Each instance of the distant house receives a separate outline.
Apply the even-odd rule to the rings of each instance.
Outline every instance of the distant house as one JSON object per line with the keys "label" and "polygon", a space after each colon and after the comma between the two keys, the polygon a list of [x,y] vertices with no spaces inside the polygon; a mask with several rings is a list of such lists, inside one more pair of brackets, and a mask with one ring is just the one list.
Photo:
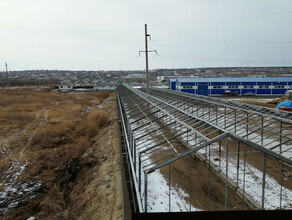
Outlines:
{"label": "distant house", "polygon": [[87,84],[83,81],[81,80],[80,80],[76,82],[75,81],[75,86],[83,86]]}
{"label": "distant house", "polygon": [[100,84],[102,85],[94,86],[94,89],[98,91],[109,90],[115,90],[117,86],[117,84]]}
{"label": "distant house", "polygon": [[72,90],[73,89],[73,85],[71,84],[65,83],[67,84],[63,84],[59,85],[58,89],[61,90]]}

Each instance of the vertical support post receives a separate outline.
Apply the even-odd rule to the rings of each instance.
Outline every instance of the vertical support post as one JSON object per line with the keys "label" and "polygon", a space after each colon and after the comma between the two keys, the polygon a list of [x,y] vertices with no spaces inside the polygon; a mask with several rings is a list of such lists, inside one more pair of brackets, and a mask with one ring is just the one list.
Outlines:
{"label": "vertical support post", "polygon": [[141,180],[141,155],[140,152],[138,156],[139,158],[139,191],[141,194],[141,183],[142,185]]}
{"label": "vertical support post", "polygon": [[229,141],[229,137],[226,137],[226,171],[225,186],[225,211],[227,211],[227,207],[228,193],[228,149]]}
{"label": "vertical support post", "polygon": [[[127,126],[127,133],[129,140],[130,138],[130,124],[128,120],[126,120]],[[130,141],[131,141],[131,140],[130,139]]]}
{"label": "vertical support post", "polygon": [[199,115],[199,106],[197,106],[197,118]]}
{"label": "vertical support post", "polygon": [[238,140],[237,149],[237,181],[236,184],[238,189],[239,187],[239,174],[240,160],[240,143]]}
{"label": "vertical support post", "polygon": [[216,126],[218,123],[218,108],[216,106]]}
{"label": "vertical support post", "polygon": [[192,189],[191,191],[192,183],[192,177],[191,172],[192,168],[191,170],[192,166],[192,161],[191,154],[189,155],[190,157],[190,175],[189,173],[190,183],[189,182],[190,186],[189,184],[190,190],[189,194],[190,202],[190,213],[191,211],[191,195]]}
{"label": "vertical support post", "polygon": [[244,157],[244,161],[243,176],[243,197],[242,210],[244,208],[245,202],[245,180],[246,172],[245,174],[246,168],[246,148],[245,146]]}
{"label": "vertical support post", "polygon": [[[207,145],[205,148],[205,152],[206,158],[206,160],[208,156],[207,149],[208,151],[207,147],[208,149]],[[207,128],[205,134],[206,136],[207,138],[208,130]]]}
{"label": "vertical support post", "polygon": [[224,127],[226,130],[226,120],[227,116],[226,111],[226,106],[224,109]]}
{"label": "vertical support post", "polygon": [[266,153],[263,153],[264,158],[263,165],[263,181],[262,186],[263,184],[262,189],[262,210],[264,210],[264,206],[265,190],[265,183],[266,167]]}
{"label": "vertical support post", "polygon": [[249,117],[248,119],[249,115],[247,111],[247,116],[246,127],[246,131],[247,137],[246,137],[248,140],[248,133],[249,125],[248,127],[249,119],[248,121]]}
{"label": "vertical support post", "polygon": [[[129,131],[130,135],[129,133],[130,137],[130,148],[132,156],[133,158],[134,153],[133,140],[133,136],[132,132]],[[130,153],[130,152],[129,151],[129,153]]]}
{"label": "vertical support post", "polygon": [[208,108],[209,114],[209,119],[208,119],[210,122],[210,114],[211,110],[210,103],[209,104],[209,110]]}
{"label": "vertical support post", "polygon": [[281,182],[280,186],[281,184],[280,191],[280,209],[282,209],[282,199],[283,185],[283,170],[284,172],[283,167],[283,162],[281,162]]}
{"label": "vertical support post", "polygon": [[171,187],[170,189],[171,185],[171,176],[170,167],[170,163],[168,164],[169,172],[169,212],[171,212]]}
{"label": "vertical support post", "polygon": [[211,179],[210,181],[211,175],[211,168],[210,153],[210,146],[209,144],[209,149],[208,164],[208,211],[210,211],[210,202],[211,190],[210,185]]}
{"label": "vertical support post", "polygon": [[280,135],[279,133],[280,137],[280,140],[279,141],[281,145],[280,145],[280,154],[282,154],[282,144],[281,144],[282,142],[282,121],[280,121]]}
{"label": "vertical support post", "polygon": [[136,156],[136,143],[137,142],[133,141],[134,145],[133,144],[134,150],[134,157],[133,155],[134,159],[134,168],[136,174],[137,165]]}
{"label": "vertical support post", "polygon": [[146,65],[146,91],[148,95],[149,93],[149,82],[148,67],[148,41],[147,36],[148,38],[147,29],[147,24],[145,24],[145,49]]}
{"label": "vertical support post", "polygon": [[235,117],[234,115],[235,119],[234,128],[234,132],[236,135],[237,127],[237,112],[235,108]]}
{"label": "vertical support post", "polygon": [[215,113],[216,121],[216,126],[218,123],[218,108],[216,106],[216,115]]}
{"label": "vertical support post", "polygon": [[[221,158],[222,146],[222,142],[220,139],[219,144],[219,173],[221,170]],[[221,136],[221,131],[220,134]]]}
{"label": "vertical support post", "polygon": [[147,186],[148,188],[147,184],[148,186],[148,173],[146,172],[144,172],[144,191],[145,197],[144,199],[145,213],[147,213],[147,201],[148,197],[147,199],[148,194],[147,190],[148,192]]}
{"label": "vertical support post", "polygon": [[263,136],[264,128],[263,130],[264,126],[264,119],[262,115],[261,122],[261,146],[263,146],[263,142],[264,134]]}

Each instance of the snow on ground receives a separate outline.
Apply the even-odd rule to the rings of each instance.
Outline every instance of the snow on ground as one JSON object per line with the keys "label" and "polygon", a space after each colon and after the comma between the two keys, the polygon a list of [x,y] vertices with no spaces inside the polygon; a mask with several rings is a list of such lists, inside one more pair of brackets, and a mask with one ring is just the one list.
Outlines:
{"label": "snow on ground", "polygon": [[0,211],[6,211],[12,208],[16,207],[20,204],[36,197],[35,191],[41,187],[41,181],[34,182],[29,180],[19,181],[18,178],[25,169],[27,164],[27,161],[20,162],[16,159],[11,165],[8,171],[3,173],[0,182]]}
{"label": "snow on ground", "polygon": [[274,100],[275,99],[265,98],[260,98],[262,99],[258,98],[257,99],[247,98],[249,99],[243,98],[237,98],[233,99],[229,99],[227,100],[234,101],[247,101],[245,100],[250,101],[254,101],[262,103],[267,103]]}
{"label": "snow on ground", "polygon": [[[280,208],[280,199],[282,195],[282,203],[281,205],[283,209],[292,209],[292,191],[284,187],[281,187],[277,181],[272,177],[266,173],[265,180],[265,196],[264,205],[265,209],[273,210],[279,208]],[[239,188],[243,189],[244,188],[247,194],[249,194],[258,204],[262,205],[262,191],[263,177],[263,173],[249,164],[246,164],[245,171],[245,178],[244,175],[244,162],[241,158],[239,169]],[[229,156],[228,159],[228,175],[230,179],[236,182],[237,178],[237,159],[233,157]],[[220,170],[226,175],[226,158],[221,158],[221,165]],[[212,154],[211,152],[210,158],[212,163],[215,164],[217,163],[217,168],[219,163],[214,160],[217,158],[218,153]],[[218,146],[214,145],[211,147],[214,149],[218,148]],[[282,194],[280,193],[282,189]]]}
{"label": "snow on ground", "polygon": [[[199,211],[201,211],[200,209],[196,208],[191,205],[183,198],[189,198],[189,194],[185,192],[180,188],[176,186],[171,185],[170,190],[170,199],[169,196],[169,187],[168,182],[162,175],[159,170],[158,170],[148,175],[148,197],[147,202],[148,200],[148,208],[149,212],[168,212],[169,209],[173,212]],[[142,198],[144,203],[144,187],[142,193]],[[144,178],[142,178],[142,182],[144,183]],[[169,206],[169,200],[170,202],[170,207]]]}

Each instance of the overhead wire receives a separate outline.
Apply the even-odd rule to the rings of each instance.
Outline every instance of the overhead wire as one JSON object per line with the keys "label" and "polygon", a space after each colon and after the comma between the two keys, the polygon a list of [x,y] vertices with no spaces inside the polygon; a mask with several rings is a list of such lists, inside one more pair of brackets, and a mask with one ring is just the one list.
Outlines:
{"label": "overhead wire", "polygon": [[167,26],[184,25],[190,25],[198,23],[218,22],[223,21],[231,21],[245,19],[253,18],[258,17],[268,16],[272,15],[276,15],[287,14],[292,13],[292,11],[288,10],[290,11],[275,12],[271,13],[267,13],[251,15],[244,16],[232,17],[220,18],[216,19],[204,20],[199,20],[191,22],[185,22],[160,24],[151,24],[154,28],[156,27],[163,26]]}
{"label": "overhead wire", "polygon": [[288,61],[272,60],[243,60],[239,59],[221,58],[211,58],[193,57],[188,57],[170,56],[161,56],[158,58],[165,59],[172,59],[179,60],[196,61],[204,61],[223,62],[227,62],[244,63],[272,63],[291,64],[292,62],[292,61]]}
{"label": "overhead wire", "polygon": [[199,41],[201,40],[197,41],[180,41],[164,40],[159,39],[154,41],[154,42],[165,43],[199,43],[216,44],[291,44],[292,42],[292,41]]}
{"label": "overhead wire", "polygon": [[[164,59],[186,60],[191,61],[198,61],[205,62],[209,61],[216,62],[225,62],[242,63],[246,64],[253,63],[265,63],[272,64],[270,63],[285,64],[291,64],[292,61],[274,60],[255,60],[251,59],[245,60],[240,59],[220,58],[212,58],[192,57],[170,56],[164,56],[159,53],[159,58]],[[198,40],[176,41],[174,40],[156,39],[150,41],[157,42],[164,44],[166,43],[185,44],[255,44],[264,45],[287,44],[291,44],[292,42],[288,40],[278,41],[214,41]],[[193,21],[193,22],[162,24],[151,24],[151,28],[155,28],[163,26],[187,25],[198,23],[215,22],[248,19],[252,18],[277,15],[288,14],[292,13],[292,11],[288,10],[289,11],[285,11],[269,13],[257,14],[244,16],[220,18],[216,19],[204,20]]]}

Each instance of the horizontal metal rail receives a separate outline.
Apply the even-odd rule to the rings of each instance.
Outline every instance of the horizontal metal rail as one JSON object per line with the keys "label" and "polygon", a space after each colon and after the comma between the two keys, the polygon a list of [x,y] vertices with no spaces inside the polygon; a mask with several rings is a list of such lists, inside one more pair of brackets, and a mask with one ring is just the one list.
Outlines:
{"label": "horizontal metal rail", "polygon": [[129,134],[127,132],[126,134],[127,130],[125,123],[125,120],[122,108],[122,102],[121,104],[120,98],[118,93],[117,91],[118,107],[118,108],[120,112],[122,124],[123,127],[122,128],[125,134],[125,136],[124,134],[126,144],[129,161],[130,170],[134,187],[133,191],[134,191],[136,199],[136,201],[135,201],[138,208],[138,212],[143,212],[143,208],[140,195],[138,188],[138,185],[135,173],[134,164],[134,162],[132,156],[129,152],[131,152],[130,145],[130,143],[128,139]]}

